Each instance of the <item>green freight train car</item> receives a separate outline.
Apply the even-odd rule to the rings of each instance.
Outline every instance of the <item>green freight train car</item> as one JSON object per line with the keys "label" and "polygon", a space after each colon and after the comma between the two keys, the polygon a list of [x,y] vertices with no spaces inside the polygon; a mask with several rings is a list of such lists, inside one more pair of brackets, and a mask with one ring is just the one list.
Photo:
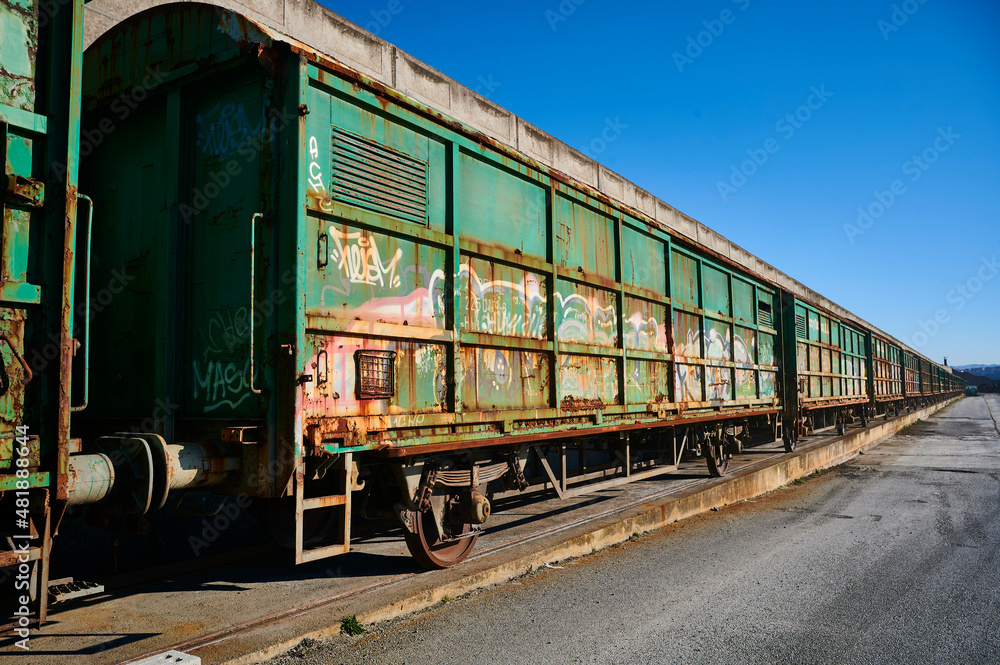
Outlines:
{"label": "green freight train car", "polygon": [[79,234],[86,241],[89,206],[77,189],[82,42],[83,0],[70,0],[59,4],[20,0],[0,4],[0,221],[0,430],[0,566],[2,623],[14,616],[15,623],[3,627],[4,635],[15,631],[25,640],[29,626],[45,620],[49,557],[53,535],[68,501],[68,460],[74,443],[70,437],[70,415],[86,405],[86,386],[82,381],[73,387],[72,376],[84,373],[86,349],[78,350],[73,338],[82,339],[85,320],[74,305],[87,297],[76,288],[78,209],[84,222]]}
{"label": "green freight train car", "polygon": [[[84,453],[113,461],[83,473],[95,508],[138,515],[165,504],[169,492],[190,489],[253,496],[258,517],[305,562],[349,550],[352,512],[389,516],[402,526],[411,553],[428,568],[454,565],[469,555],[497,496],[543,488],[565,497],[671,471],[686,451],[704,456],[713,475],[725,474],[731,456],[750,443],[784,438],[787,450],[804,434],[885,413],[885,400],[902,392],[903,356],[877,345],[879,394],[873,390],[873,336],[899,350],[898,342],[594,164],[600,188],[568,175],[556,165],[567,150],[514,118],[520,150],[283,33],[230,11],[194,2],[146,10],[114,27],[89,47],[84,60],[84,131],[101,138],[84,160],[82,185],[93,191],[95,220],[88,285],[116,287],[94,316],[86,340],[91,354],[89,406],[72,425]],[[453,106],[475,102],[499,133],[506,112],[458,91]],[[415,61],[391,48],[400,74]],[[448,80],[428,74],[424,82],[450,89]]]}

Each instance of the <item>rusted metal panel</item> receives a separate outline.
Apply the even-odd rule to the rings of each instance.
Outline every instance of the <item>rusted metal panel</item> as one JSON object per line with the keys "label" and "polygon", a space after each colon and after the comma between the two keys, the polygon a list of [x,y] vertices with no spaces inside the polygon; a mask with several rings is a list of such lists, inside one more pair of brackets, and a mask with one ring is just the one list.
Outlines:
{"label": "rusted metal panel", "polygon": [[[385,415],[395,417],[440,412],[446,409],[448,393],[447,385],[448,371],[447,353],[445,345],[398,340],[367,335],[358,336],[316,334],[307,336],[312,354],[306,364],[313,379],[303,383],[304,400],[303,407],[305,417],[343,417],[367,415]],[[365,351],[389,351],[395,354],[392,358],[393,384],[390,397],[374,398],[364,395],[360,389],[359,367],[361,362],[357,353]]]}
{"label": "rusted metal panel", "polygon": [[802,398],[805,405],[814,406],[826,406],[868,399],[869,362],[867,358],[867,347],[866,334],[846,324],[841,320],[796,299],[794,306],[794,332],[797,373],[802,385]]}
{"label": "rusted metal panel", "polygon": [[457,278],[455,297],[459,300],[460,332],[541,340],[549,339],[547,316],[549,277],[532,270],[510,265],[480,257],[463,255]]}
{"label": "rusted metal panel", "polygon": [[902,350],[897,346],[875,335],[871,335],[872,347],[871,352],[872,360],[873,395],[875,402],[882,402],[902,399],[904,392],[904,380],[903,371],[904,363]]}
{"label": "rusted metal panel", "polygon": [[615,233],[616,225],[612,217],[578,201],[562,196],[557,196],[552,211],[552,223],[556,236],[556,264],[569,270],[578,272],[582,276],[591,275],[614,280],[616,276],[616,258],[618,254]]}
{"label": "rusted metal panel", "polygon": [[920,362],[919,358],[906,351],[903,352],[904,364],[904,386],[905,396],[908,398],[920,395],[920,383],[921,379],[920,374]]}
{"label": "rusted metal panel", "polygon": [[308,257],[313,269],[309,271],[306,299],[307,314],[338,319],[342,327],[352,321],[384,323],[436,330],[445,330],[448,316],[444,307],[447,283],[445,277],[446,252],[442,249],[368,228],[341,223],[310,223],[310,232],[315,229],[316,239],[308,244],[316,248],[316,255]]}
{"label": "rusted metal panel", "polygon": [[559,408],[570,411],[578,411],[582,410],[597,411],[603,410],[604,406],[619,404],[622,397],[618,391],[618,375],[621,370],[619,358],[599,357],[564,354],[560,356],[559,377]]}
{"label": "rusted metal panel", "polygon": [[625,348],[630,351],[642,351],[655,352],[664,354],[669,353],[669,348],[667,336],[667,304],[637,298],[625,298],[623,321]]}
{"label": "rusted metal panel", "polygon": [[462,366],[461,397],[462,411],[491,411],[511,409],[522,410],[536,408],[543,409],[551,404],[552,398],[550,387],[550,358],[548,354],[510,349],[501,349],[463,345],[461,358]]}
{"label": "rusted metal panel", "polygon": [[670,363],[636,358],[628,358],[626,372],[626,403],[630,405],[648,405],[666,408],[670,401],[672,377]]}
{"label": "rusted metal panel", "polygon": [[556,332],[557,340],[562,344],[582,344],[605,348],[617,348],[620,344],[618,313],[618,294],[612,291],[561,279],[557,283],[554,298]]}
{"label": "rusted metal panel", "polygon": [[[32,496],[28,519],[33,550],[39,553],[36,574],[41,588],[47,583],[52,500],[58,521],[67,495],[70,414],[74,370],[84,370],[82,361],[73,361],[74,337],[84,344],[75,294],[76,262],[77,157],[79,149],[79,103],[83,0],[71,0],[56,6],[30,0],[0,0],[0,225],[0,442],[0,492],[27,489]],[[45,621],[47,595],[42,592],[29,620]],[[7,536],[24,537],[23,528],[11,523],[0,528],[0,540]],[[16,477],[14,458],[28,461],[28,478]]]}
{"label": "rusted metal panel", "polygon": [[[504,169],[471,153],[462,151],[460,156],[458,177],[462,183],[459,194],[462,224],[462,239],[486,245],[507,248],[511,251],[517,250],[523,256],[547,261],[549,241],[549,227],[547,217],[546,189],[535,178],[525,177],[533,171],[521,165],[512,164],[517,170]],[[492,191],[492,196],[480,196],[482,191]],[[505,219],[504,225],[496,223],[497,219]]]}
{"label": "rusted metal panel", "polygon": [[45,75],[40,82],[35,69],[38,60],[39,28],[38,4],[33,0],[0,0],[0,43],[4,43],[3,58],[0,67],[0,104],[20,109],[25,111],[34,112],[39,87],[44,88],[49,82]]}

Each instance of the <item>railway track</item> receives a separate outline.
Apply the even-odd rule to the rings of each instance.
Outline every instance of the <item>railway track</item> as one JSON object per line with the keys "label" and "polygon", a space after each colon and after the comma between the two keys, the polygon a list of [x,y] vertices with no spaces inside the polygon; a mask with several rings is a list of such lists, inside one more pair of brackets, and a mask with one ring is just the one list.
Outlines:
{"label": "railway track", "polygon": [[[137,658],[154,655],[170,649],[195,654],[200,650],[269,626],[274,626],[290,618],[320,611],[374,592],[388,589],[424,574],[434,574],[422,571],[395,574],[380,580],[328,595],[310,602],[282,609],[257,618],[226,627],[194,638],[178,641],[165,648],[158,648]],[[646,504],[658,501],[708,483],[727,481],[706,476],[698,478],[674,479],[670,486],[618,504],[613,508],[592,512],[553,527],[539,528],[524,534],[492,544],[484,544],[467,559],[467,565],[515,548],[520,548],[547,537],[596,525]],[[784,456],[780,442],[774,442],[777,449],[774,453],[761,456],[763,445],[750,449],[739,458],[738,464],[731,467],[730,474],[755,466],[764,466]],[[831,436],[818,434],[799,444],[801,450],[808,450],[829,441]],[[701,461],[690,460],[683,465],[680,473],[704,473]],[[497,503],[498,514],[502,514],[506,508],[521,501],[517,499],[508,499]],[[666,475],[659,480],[670,480],[672,476]]]}

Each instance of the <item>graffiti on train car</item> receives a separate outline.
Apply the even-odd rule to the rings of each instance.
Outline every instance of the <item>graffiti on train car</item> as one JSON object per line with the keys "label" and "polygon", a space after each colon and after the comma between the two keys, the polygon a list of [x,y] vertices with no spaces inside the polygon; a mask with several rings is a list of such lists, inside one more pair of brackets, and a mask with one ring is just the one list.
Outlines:
{"label": "graffiti on train car", "polygon": [[[311,336],[312,355],[306,363],[313,373],[313,380],[303,385],[303,409],[307,416],[343,416],[376,415],[397,416],[441,411],[446,404],[448,393],[446,374],[448,366],[448,354],[444,345],[414,341],[396,341],[318,334]],[[392,374],[394,379],[390,397],[376,399],[360,397],[357,382],[357,355],[358,351],[390,351],[395,353]]]}
{"label": "graffiti on train car", "polygon": [[461,351],[460,394],[463,409],[493,410],[519,408],[541,408],[549,405],[549,359],[545,354],[526,351],[464,346]]}
{"label": "graffiti on train car", "polygon": [[625,318],[624,323],[625,344],[628,349],[648,351],[665,351],[667,346],[666,335],[666,325],[664,321],[659,321],[653,316],[648,315],[646,311],[636,310]]}
{"label": "graffiti on train car", "polygon": [[500,336],[512,336],[525,332],[527,323],[523,314],[508,311],[506,303],[497,300],[487,299],[477,299],[473,293],[469,303],[475,318],[475,325],[482,330]]}
{"label": "graffiti on train car", "polygon": [[[546,312],[547,298],[546,281],[536,274],[526,271],[518,271],[521,277],[520,281],[514,281],[515,277],[511,275],[496,275],[495,266],[489,266],[490,274],[481,278],[475,266],[486,262],[474,260],[461,264],[456,283],[456,296],[459,300],[462,313],[461,327],[463,331],[505,336],[519,336],[535,339],[544,339],[547,335]],[[502,277],[490,280],[490,276]]]}
{"label": "graffiti on train car", "polygon": [[308,178],[307,183],[314,193],[321,195],[325,195],[326,189],[323,176],[322,168],[318,162],[319,154],[318,142],[315,136],[310,136],[309,149],[310,163],[308,169]]}
{"label": "graffiti on train car", "polygon": [[383,260],[375,236],[361,232],[342,233],[336,226],[330,225],[329,233],[336,246],[331,249],[331,259],[336,262],[338,268],[351,284],[360,284],[385,288],[398,288],[403,284],[398,271],[400,261],[403,255],[402,249],[398,248],[387,260]]}
{"label": "graffiti on train car", "polygon": [[205,402],[202,408],[203,412],[208,413],[226,405],[234,410],[251,395],[250,389],[251,383],[249,375],[250,369],[250,362],[248,357],[243,363],[216,359],[208,360],[193,360],[193,400]]}
{"label": "graffiti on train car", "polygon": [[[561,343],[613,348],[619,346],[619,334],[624,335],[626,348],[651,352],[670,352],[667,318],[672,312],[662,304],[622,295],[610,290],[565,279],[556,280],[527,268],[464,253],[453,281],[444,272],[446,254],[420,243],[341,225],[329,225],[329,267],[321,268],[320,308],[324,314],[339,314],[345,321],[344,333],[372,335],[371,323],[392,323],[444,330],[451,326],[446,289],[453,288],[458,310],[457,327],[464,333],[543,340],[555,338]],[[674,311],[674,350],[678,363],[672,370],[630,362],[624,374],[626,395],[620,395],[618,361],[568,354],[559,360],[558,401],[566,408],[599,408],[602,404],[662,401],[673,384],[676,400],[690,402],[771,399],[776,395],[775,373],[758,371],[756,364],[774,366],[774,336],[682,311]],[[462,349],[462,360],[455,376],[462,409],[542,408],[550,403],[547,368],[539,372],[542,354],[472,347]],[[345,385],[338,393],[337,412],[346,415],[354,388]],[[407,406],[387,403],[364,411],[397,413]],[[340,369],[353,375],[353,364],[345,357]],[[548,331],[549,315],[554,317],[555,333]],[[555,295],[550,313],[549,290]]]}
{"label": "graffiti on train car", "polygon": [[603,357],[564,355],[560,356],[559,391],[561,398],[560,407],[568,409],[582,409],[599,408],[605,405],[621,403],[618,388],[618,359]]}
{"label": "graffiti on train car", "polygon": [[709,359],[727,361],[732,360],[732,340],[728,324],[709,320],[708,319],[706,328],[704,341],[705,357]]}
{"label": "graffiti on train car", "polygon": [[232,310],[227,309],[218,311],[211,317],[205,327],[199,331],[203,344],[203,355],[207,360],[209,353],[232,353],[247,342],[249,337],[251,321],[250,307],[240,307]]}
{"label": "graffiti on train car", "polygon": [[671,380],[669,364],[665,362],[636,359],[628,359],[627,364],[627,370],[625,374],[626,394],[626,404],[662,403],[669,400],[669,384]]}
{"label": "graffiti on train car", "polygon": [[675,363],[675,400],[679,402],[699,402],[703,400],[702,393],[703,369],[700,365],[690,365],[679,363]]}
{"label": "graffiti on train car", "polygon": [[618,345],[617,295],[601,289],[579,286],[575,292],[564,293],[556,290],[555,296],[557,303],[556,315],[558,340],[563,343],[579,343],[605,347],[614,347]]}
{"label": "graffiti on train car", "polygon": [[256,123],[249,118],[243,103],[224,103],[219,102],[208,112],[194,116],[198,126],[196,141],[196,146],[201,152],[220,159],[228,158],[238,153],[247,145],[262,138],[266,125],[266,110],[262,110]]}
{"label": "graffiti on train car", "polygon": [[199,331],[202,347],[201,357],[192,360],[192,398],[206,414],[225,406],[235,409],[251,395],[249,357],[244,357],[254,316],[261,312],[252,313],[249,305],[232,309],[223,309],[216,311]]}

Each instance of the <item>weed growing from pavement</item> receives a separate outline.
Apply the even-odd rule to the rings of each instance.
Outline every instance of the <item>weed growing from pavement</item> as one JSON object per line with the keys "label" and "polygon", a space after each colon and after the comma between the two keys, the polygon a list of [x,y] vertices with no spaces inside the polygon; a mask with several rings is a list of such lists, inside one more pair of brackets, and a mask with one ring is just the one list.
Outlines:
{"label": "weed growing from pavement", "polygon": [[442,597],[441,601],[443,604],[447,604],[451,601],[451,597],[447,594]]}
{"label": "weed growing from pavement", "polygon": [[364,628],[355,615],[343,617],[341,621],[341,633],[351,636],[356,636],[366,632]]}
{"label": "weed growing from pavement", "polygon": [[792,484],[799,485],[806,483],[810,478],[814,478],[819,476],[823,473],[821,469],[815,469],[812,473],[794,480]]}

